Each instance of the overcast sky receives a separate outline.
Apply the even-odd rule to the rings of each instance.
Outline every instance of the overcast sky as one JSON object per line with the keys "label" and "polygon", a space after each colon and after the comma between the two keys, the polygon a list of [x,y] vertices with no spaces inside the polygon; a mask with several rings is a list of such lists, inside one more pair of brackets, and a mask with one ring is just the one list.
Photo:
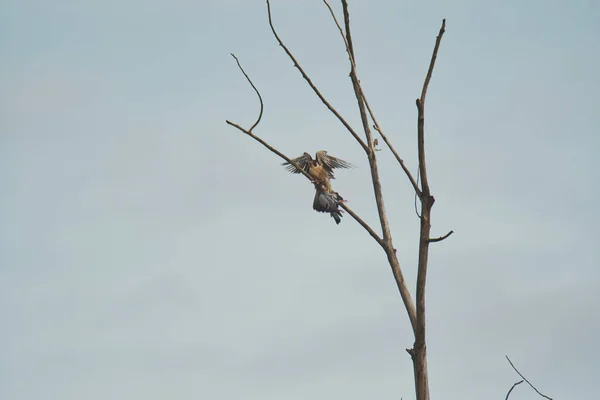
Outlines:
{"label": "overcast sky", "polygon": [[[358,145],[308,87],[268,30],[265,1],[110,0],[90,2],[7,1],[0,3],[0,289],[0,398],[5,400],[204,399],[414,399],[412,364],[405,350],[413,345],[409,322],[384,254],[364,230],[347,215],[338,227],[329,216],[312,211],[313,187],[305,178],[285,172],[278,157],[225,123],[225,118],[249,127],[258,113],[258,100],[228,53],[235,52],[263,95],[266,110],[256,133],[291,157],[323,149],[356,165],[356,169],[339,171],[333,185],[374,229],[378,226],[367,162]],[[428,282],[428,350],[432,399],[499,399],[519,379],[503,357],[507,354],[539,389],[556,399],[593,399],[600,390],[600,252],[598,199],[600,134],[600,5],[593,1],[349,1],[359,76],[380,123],[411,169],[416,167],[416,111],[415,106],[442,17],[448,22],[427,100],[426,138],[430,185],[436,198],[431,235],[440,236],[453,228],[455,235],[431,248]],[[273,17],[280,34],[315,83],[357,130],[361,128],[342,41],[322,1],[273,0]],[[390,151],[378,152],[382,182],[394,240],[405,275],[414,289],[418,227],[410,186]],[[511,399],[535,399],[537,395],[523,384],[514,390]]]}

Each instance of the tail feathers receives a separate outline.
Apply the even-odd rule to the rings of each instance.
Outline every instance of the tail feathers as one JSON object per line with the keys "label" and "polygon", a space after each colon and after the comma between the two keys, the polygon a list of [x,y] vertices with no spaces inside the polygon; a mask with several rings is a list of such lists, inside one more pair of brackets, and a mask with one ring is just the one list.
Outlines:
{"label": "tail feathers", "polygon": [[341,211],[337,210],[339,211],[332,212],[330,213],[331,217],[333,217],[337,225],[338,224],[342,221],[341,220],[342,216]]}

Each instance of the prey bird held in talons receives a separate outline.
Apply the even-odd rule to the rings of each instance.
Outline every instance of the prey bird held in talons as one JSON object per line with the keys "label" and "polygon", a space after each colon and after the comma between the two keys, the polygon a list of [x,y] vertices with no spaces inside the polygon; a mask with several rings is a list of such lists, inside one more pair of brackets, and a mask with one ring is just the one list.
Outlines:
{"label": "prey bird held in talons", "polygon": [[[342,211],[338,206],[345,201],[338,193],[332,190],[330,180],[335,179],[333,169],[338,168],[353,168],[353,164],[329,155],[323,150],[316,153],[314,160],[310,154],[305,152],[303,155],[291,160],[295,163],[311,177],[316,191],[313,203],[313,209],[319,212],[328,213],[332,216],[337,224],[341,223]],[[293,164],[286,162],[282,164],[288,171],[297,174],[302,173]]]}
{"label": "prey bird held in talons", "polygon": [[343,210],[339,208],[339,205],[345,201],[338,193],[327,189],[323,184],[315,184],[316,191],[313,203],[313,209],[319,212],[325,213],[329,213],[338,225],[341,221],[342,215]]}

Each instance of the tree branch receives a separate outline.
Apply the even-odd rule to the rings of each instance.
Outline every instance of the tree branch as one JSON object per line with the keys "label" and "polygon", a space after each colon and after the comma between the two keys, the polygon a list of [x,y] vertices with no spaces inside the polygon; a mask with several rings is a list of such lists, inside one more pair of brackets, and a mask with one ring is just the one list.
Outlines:
{"label": "tree branch", "polygon": [[369,152],[369,147],[365,143],[349,124],[333,106],[328,102],[305,72],[288,48],[287,48],[278,35],[274,27],[272,20],[270,4],[269,0],[266,0],[268,15],[268,19],[270,27],[278,43],[293,62],[295,67],[298,69],[303,77],[319,98],[325,105],[339,120],[359,143],[365,152]]}
{"label": "tree branch", "polygon": [[425,196],[429,196],[430,192],[426,168],[424,138],[424,110],[427,91],[432,75],[438,51],[442,37],[445,31],[446,20],[444,18],[437,37],[427,74],[423,86],[420,98],[416,100],[416,103],[418,111],[418,150],[420,174],[422,187],[422,191]]}
{"label": "tree branch", "polygon": [[352,52],[350,50],[349,44],[343,31],[341,26],[338,21],[332,8],[327,1],[328,0],[323,0],[324,4],[327,6],[334,21],[345,44],[345,47],[350,59],[352,66],[355,66],[355,60],[354,60]]}
{"label": "tree branch", "polygon": [[524,381],[529,384],[530,387],[537,393],[542,397],[543,397],[549,400],[551,400],[553,399],[543,394],[535,387],[519,372],[510,359],[507,355],[505,355],[506,359],[507,359],[511,366]]}
{"label": "tree branch", "polygon": [[249,77],[244,70],[239,61],[237,57],[232,53],[230,53],[233,58],[235,59],[238,66],[241,71],[257,94],[260,104],[260,111],[257,119],[255,123],[247,130],[250,132],[258,125],[261,119],[263,114],[264,106],[261,94],[260,93]]}
{"label": "tree branch", "polygon": [[416,100],[418,111],[418,146],[419,174],[421,181],[421,205],[420,232],[416,292],[416,302],[417,324],[415,332],[415,338],[414,351],[411,355],[413,359],[417,400],[429,400],[429,395],[426,350],[426,307],[425,299],[431,224],[430,222],[431,212],[435,199],[431,194],[427,177],[424,142],[424,112],[425,98],[441,39],[445,29],[445,18],[437,38],[429,68],[421,94],[421,98]]}
{"label": "tree branch", "polygon": [[377,242],[379,245],[385,249],[385,244],[384,242],[375,231],[352,210],[345,204],[343,203],[339,205],[362,226]]}
{"label": "tree branch", "polygon": [[[259,116],[256,122],[248,130],[233,122],[226,120],[226,123],[236,128],[261,144],[269,150],[283,159],[292,165],[314,184],[315,183],[312,177],[294,161],[259,137],[252,133],[252,129],[256,127],[260,121],[262,116],[264,107],[261,96],[258,90],[244,70],[236,56],[231,54],[236,61],[239,68],[256,92],[260,101],[261,107]],[[348,206],[343,203],[339,205],[368,232],[375,240],[379,245],[385,248],[385,244],[382,238],[361,218]]]}
{"label": "tree branch", "polygon": [[[269,144],[259,137],[239,125],[226,119],[226,123],[236,128],[252,138],[261,144],[269,150],[294,166],[308,179],[314,184],[313,178],[291,159]],[[346,204],[341,203],[340,206],[356,221],[364,228],[377,243],[385,249],[385,244],[382,238],[360,217]]]}
{"label": "tree branch", "polygon": [[430,81],[442,36],[445,31],[445,19],[444,19],[437,38],[430,64],[421,94],[421,99],[417,99],[418,113],[418,145],[419,171],[421,182],[422,196],[421,198],[422,208],[420,234],[419,255],[417,277],[417,317],[419,332],[417,335],[417,342],[422,341],[424,346],[425,336],[425,294],[429,244],[431,240],[429,235],[431,226],[430,221],[431,209],[435,200],[431,195],[427,175],[424,144],[424,109],[426,92]]}
{"label": "tree branch", "polygon": [[[345,31],[344,40],[351,65],[351,69],[350,76],[357,101],[363,127],[367,140],[369,150],[367,153],[376,203],[381,226],[383,234],[384,248],[396,282],[412,326],[414,331],[416,327],[416,310],[411,296],[403,276],[392,240],[388,221],[384,203],[376,156],[367,115],[365,98],[356,71],[355,57],[350,28],[348,5],[346,0],[342,0],[342,6],[343,10]],[[336,25],[339,25],[336,20]]]}
{"label": "tree branch", "polygon": [[436,238],[429,238],[429,243],[438,242],[442,241],[447,238],[454,233],[452,230],[446,234],[440,237]]}
{"label": "tree branch", "polygon": [[524,382],[525,381],[521,380],[513,384],[509,391],[507,393],[505,400],[508,400],[509,397],[514,388],[518,385]]}

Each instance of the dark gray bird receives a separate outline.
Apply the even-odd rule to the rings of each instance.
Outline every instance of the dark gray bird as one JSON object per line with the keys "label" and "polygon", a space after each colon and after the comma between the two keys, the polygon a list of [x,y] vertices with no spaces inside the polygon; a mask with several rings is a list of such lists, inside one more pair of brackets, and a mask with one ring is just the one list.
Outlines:
{"label": "dark gray bird", "polygon": [[316,184],[315,187],[316,191],[315,196],[313,203],[313,209],[319,212],[330,213],[331,217],[335,220],[336,224],[340,224],[342,216],[342,211],[338,206],[345,201],[337,192],[329,191],[324,184]]}
{"label": "dark gray bird", "polygon": [[[309,153],[305,152],[302,156],[292,159],[297,165],[311,176],[315,180],[315,185],[324,184],[327,191],[331,191],[330,179],[335,179],[334,176],[333,169],[338,168],[353,168],[352,164],[348,162],[329,155],[328,156],[327,151],[323,150],[316,153],[314,160]],[[286,162],[282,164],[289,172],[297,174],[302,173],[293,164]]]}

